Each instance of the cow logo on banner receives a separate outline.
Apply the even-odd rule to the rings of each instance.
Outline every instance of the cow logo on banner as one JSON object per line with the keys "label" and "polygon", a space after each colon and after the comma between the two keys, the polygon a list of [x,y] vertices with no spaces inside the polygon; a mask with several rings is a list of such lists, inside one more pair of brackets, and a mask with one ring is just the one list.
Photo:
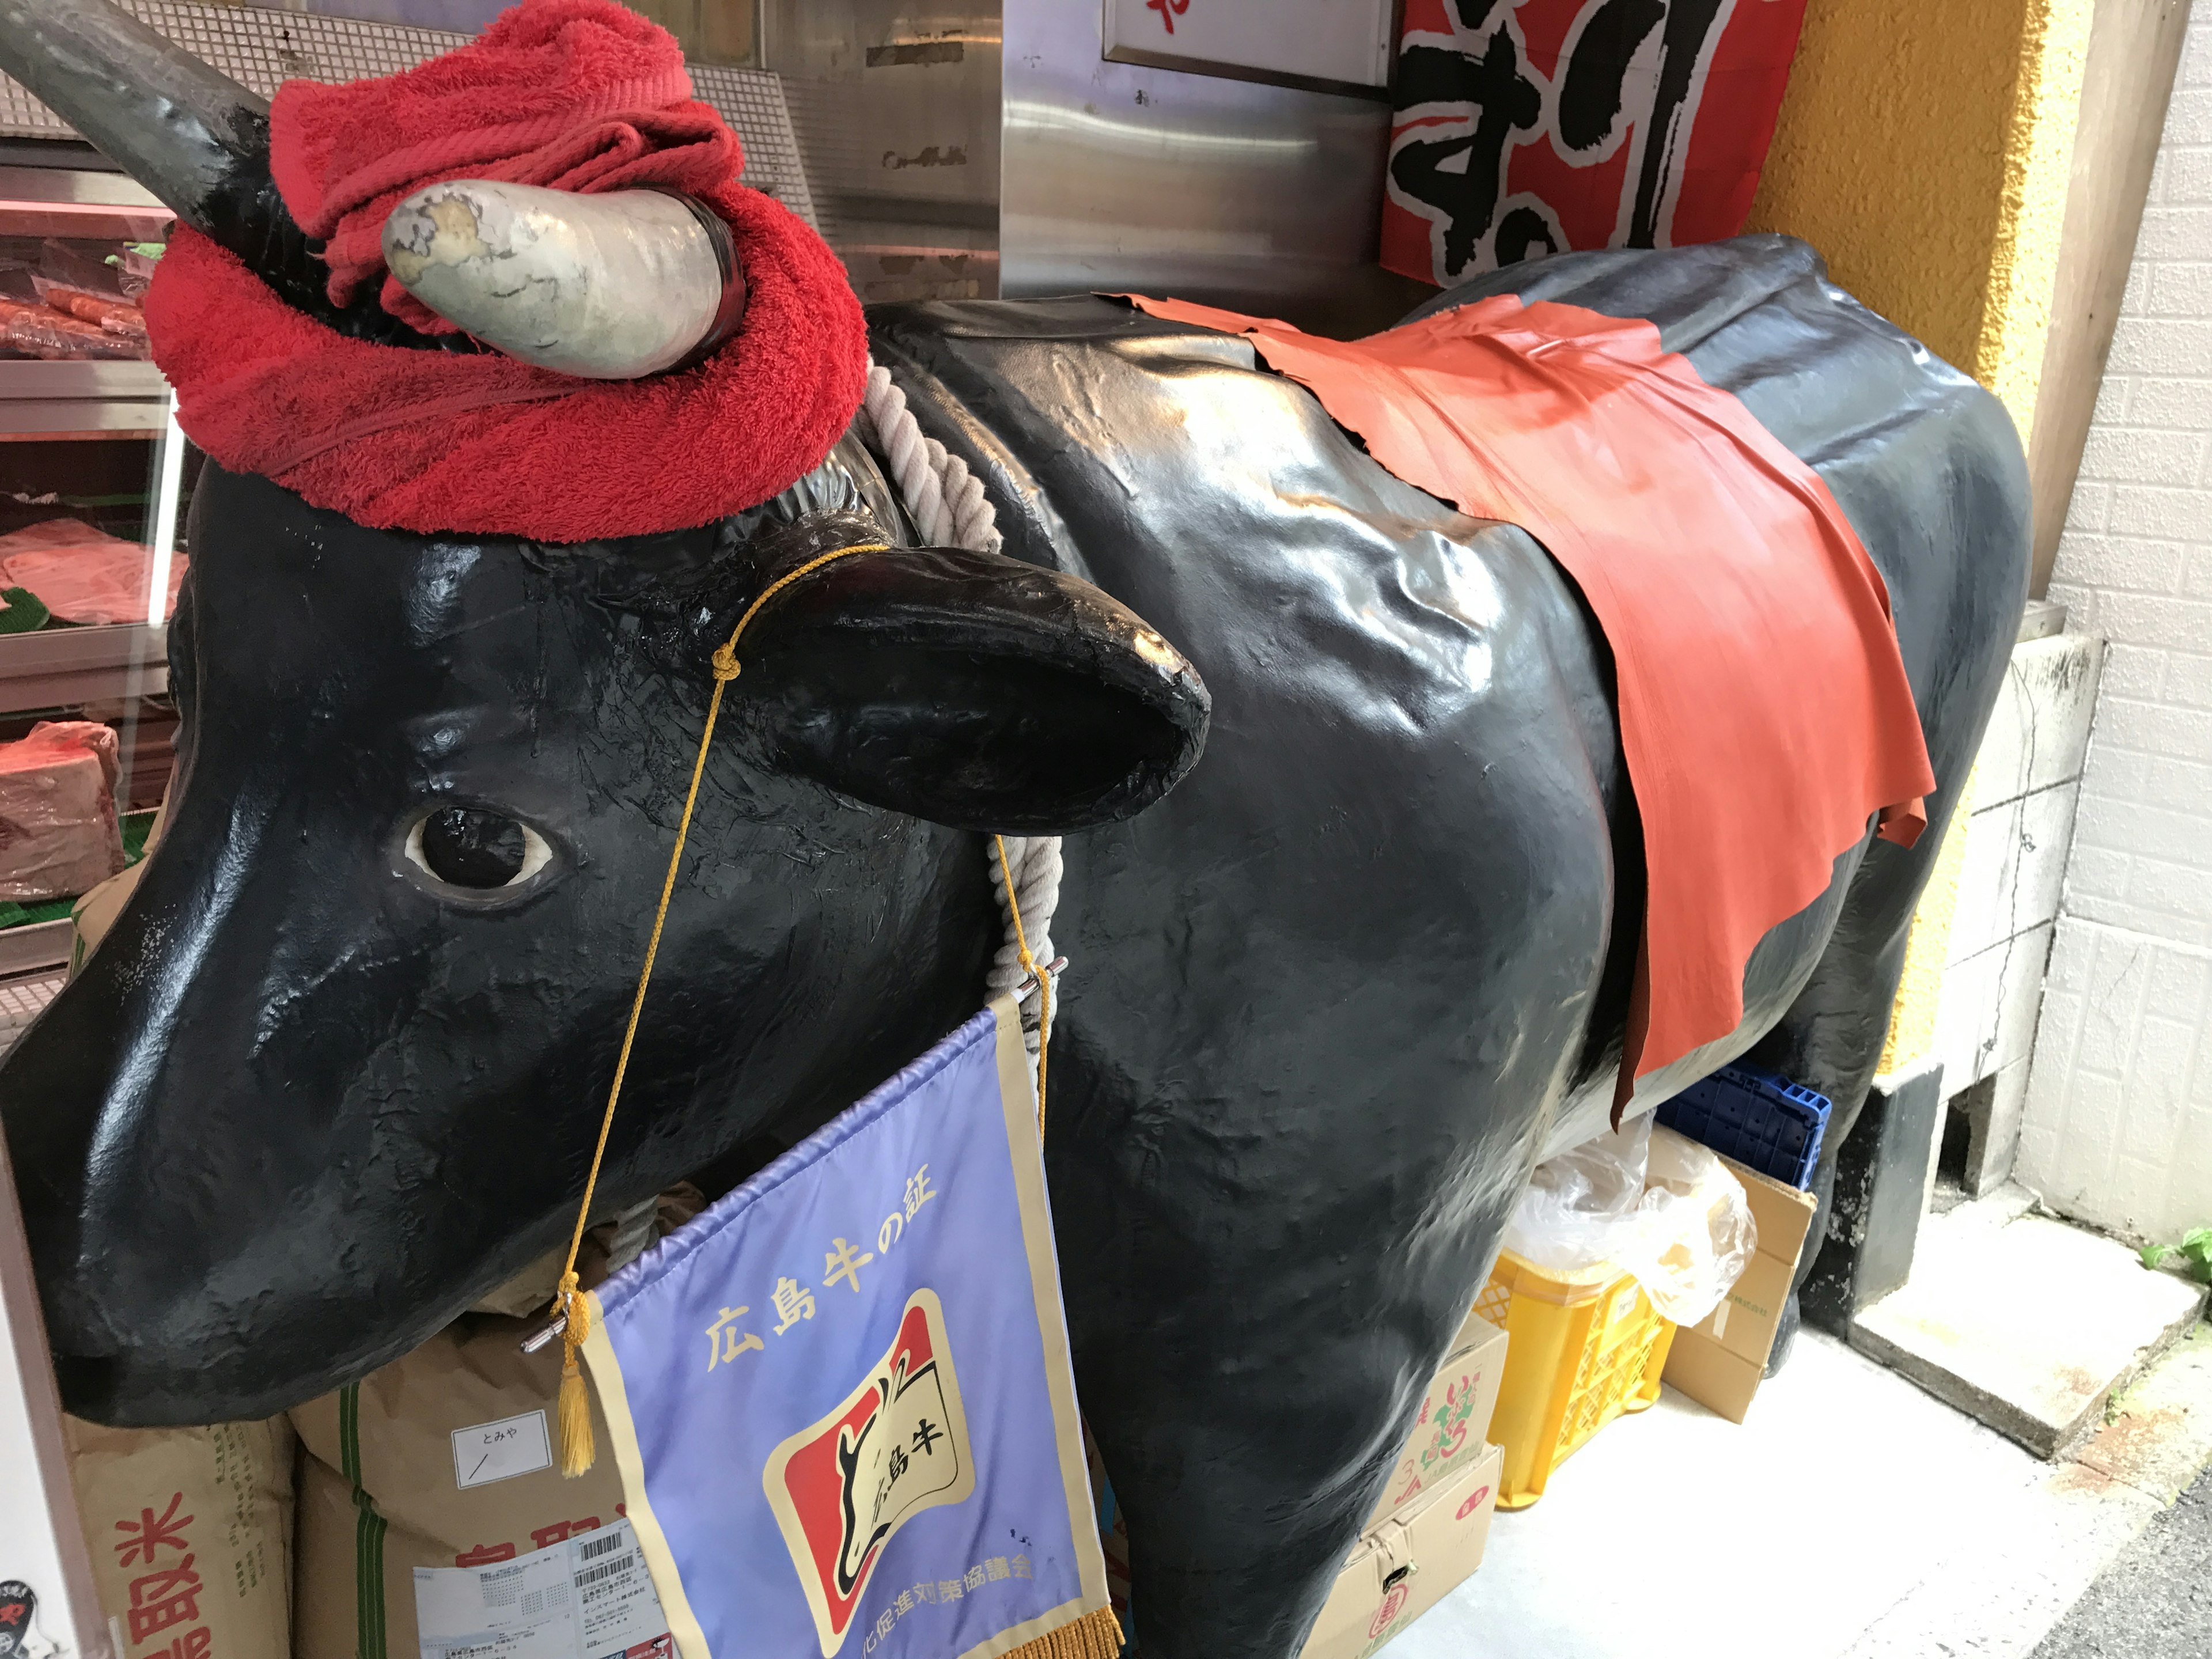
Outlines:
{"label": "cow logo on banner", "polygon": [[1805,0],[1406,0],[1385,187],[1381,262],[1391,270],[1444,285],[1530,258],[1577,249],[1680,246],[1737,234],[1751,206],[1796,48]]}
{"label": "cow logo on banner", "polygon": [[958,1503],[972,1494],[976,1476],[939,1297],[925,1288],[909,1297],[890,1349],[841,1406],[775,1448],[764,1471],[764,1486],[801,1580],[825,1655],[837,1652],[883,1547],[905,1522],[933,1506]]}
{"label": "cow logo on banner", "polygon": [[1005,998],[600,1286],[583,1349],[623,1478],[628,1511],[680,1659],[1114,1659],[1121,1650],[1086,1473],[1047,1200],[1031,1070],[1013,1004]]}
{"label": "cow logo on banner", "polygon": [[36,1620],[37,1596],[27,1583],[19,1579],[0,1580],[0,1659],[41,1659],[54,1652],[56,1644],[41,1640]]}

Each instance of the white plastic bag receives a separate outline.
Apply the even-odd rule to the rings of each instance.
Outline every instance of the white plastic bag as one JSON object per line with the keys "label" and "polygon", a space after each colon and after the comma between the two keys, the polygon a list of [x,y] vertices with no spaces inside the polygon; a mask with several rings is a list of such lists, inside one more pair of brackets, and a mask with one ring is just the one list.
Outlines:
{"label": "white plastic bag", "polygon": [[1652,1121],[1648,1113],[1537,1166],[1507,1227],[1504,1245],[1534,1265],[1553,1273],[1574,1273],[1608,1261],[1620,1262],[1632,1243],[1644,1190]]}
{"label": "white plastic bag", "polygon": [[1507,1227],[1504,1246],[1547,1272],[1572,1273],[1607,1262],[1635,1275],[1662,1316],[1680,1325],[1695,1325],[1710,1315],[1736,1282],[1756,1249],[1756,1228],[1741,1184],[1709,1149],[1653,1125],[1649,1114],[1538,1166]]}

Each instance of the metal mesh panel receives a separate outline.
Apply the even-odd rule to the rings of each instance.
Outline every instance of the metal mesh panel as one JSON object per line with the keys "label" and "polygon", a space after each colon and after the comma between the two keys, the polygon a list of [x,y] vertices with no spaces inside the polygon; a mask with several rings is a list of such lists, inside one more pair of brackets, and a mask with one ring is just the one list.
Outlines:
{"label": "metal mesh panel", "polygon": [[698,97],[715,107],[739,131],[745,154],[743,182],[776,198],[811,226],[817,226],[816,212],[780,77],[767,70],[695,64],[689,70]]}
{"label": "metal mesh panel", "polygon": [[[195,55],[264,97],[289,78],[337,82],[397,73],[465,42],[465,34],[407,26],[246,8],[185,3],[183,0],[120,0],[125,8]],[[813,225],[813,205],[778,77],[763,70],[698,65],[690,70],[699,98],[717,108],[738,132],[745,154],[743,182],[779,199]],[[15,81],[0,76],[0,137],[66,138],[76,135]]]}

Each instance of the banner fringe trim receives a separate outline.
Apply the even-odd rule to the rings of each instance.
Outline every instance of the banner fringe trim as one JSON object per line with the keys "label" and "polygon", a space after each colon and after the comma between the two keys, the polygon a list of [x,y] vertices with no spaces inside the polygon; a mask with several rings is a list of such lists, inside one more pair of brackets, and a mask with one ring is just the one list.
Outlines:
{"label": "banner fringe trim", "polygon": [[1100,1607],[1012,1650],[1004,1659],[1119,1659],[1124,1646],[1124,1636],[1111,1607]]}

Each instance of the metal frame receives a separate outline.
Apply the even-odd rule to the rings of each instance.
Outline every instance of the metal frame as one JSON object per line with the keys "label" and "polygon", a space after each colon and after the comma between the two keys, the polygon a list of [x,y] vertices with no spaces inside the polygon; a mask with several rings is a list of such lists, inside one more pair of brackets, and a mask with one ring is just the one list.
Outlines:
{"label": "metal frame", "polygon": [[[247,7],[190,3],[185,0],[118,0],[125,9],[250,89],[268,97],[286,80],[305,79],[333,83],[396,74],[464,43],[471,37],[450,31]],[[697,97],[716,107],[738,132],[745,153],[742,182],[781,201],[812,226],[816,219],[805,174],[776,76],[758,70],[693,64],[689,69]],[[0,137],[68,139],[78,135],[15,81],[0,76]]]}

